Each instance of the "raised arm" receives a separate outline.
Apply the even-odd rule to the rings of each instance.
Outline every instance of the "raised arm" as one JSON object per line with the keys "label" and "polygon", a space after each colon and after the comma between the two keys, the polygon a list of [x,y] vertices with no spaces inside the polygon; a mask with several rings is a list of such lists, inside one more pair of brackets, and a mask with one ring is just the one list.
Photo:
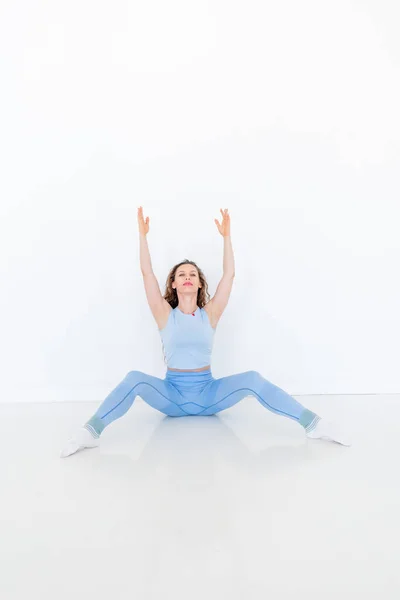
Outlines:
{"label": "raised arm", "polygon": [[149,230],[149,216],[144,221],[142,207],[139,207],[138,212],[139,237],[140,249],[140,266],[143,277],[144,284],[147,300],[150,308],[155,319],[158,325],[162,321],[165,316],[166,312],[170,307],[169,303],[163,298],[157,279],[153,271],[152,267],[150,254],[147,241],[147,234]]}
{"label": "raised arm", "polygon": [[214,220],[220,233],[223,237],[223,275],[217,287],[215,295],[209,302],[209,306],[215,320],[219,320],[228,302],[232,288],[233,282],[235,275],[235,264],[230,232],[230,216],[227,208],[223,211],[220,209],[222,216],[222,221],[221,225],[217,219]]}

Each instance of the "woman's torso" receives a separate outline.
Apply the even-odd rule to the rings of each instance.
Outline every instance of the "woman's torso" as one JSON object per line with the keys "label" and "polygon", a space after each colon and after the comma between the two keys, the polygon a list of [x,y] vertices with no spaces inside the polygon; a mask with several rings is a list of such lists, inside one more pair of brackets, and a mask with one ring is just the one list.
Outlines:
{"label": "woman's torso", "polygon": [[[168,370],[172,371],[185,372],[198,372],[210,369],[210,365],[197,369],[179,369],[168,367]],[[170,312],[173,310],[170,304],[168,308],[167,306],[167,311],[162,320],[158,323],[159,329],[163,329],[167,324]],[[211,327],[215,329],[217,324],[218,320],[213,319],[211,312],[207,304],[203,308],[207,313],[210,323]]]}

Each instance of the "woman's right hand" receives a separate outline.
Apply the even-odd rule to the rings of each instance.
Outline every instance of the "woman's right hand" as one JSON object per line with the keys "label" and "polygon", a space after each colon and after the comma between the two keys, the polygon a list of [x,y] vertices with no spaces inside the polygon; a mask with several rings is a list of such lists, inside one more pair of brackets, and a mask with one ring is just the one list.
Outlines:
{"label": "woman's right hand", "polygon": [[143,209],[141,205],[138,209],[138,217],[139,231],[140,235],[147,235],[147,234],[149,230],[149,217],[147,217],[144,221],[143,214]]}

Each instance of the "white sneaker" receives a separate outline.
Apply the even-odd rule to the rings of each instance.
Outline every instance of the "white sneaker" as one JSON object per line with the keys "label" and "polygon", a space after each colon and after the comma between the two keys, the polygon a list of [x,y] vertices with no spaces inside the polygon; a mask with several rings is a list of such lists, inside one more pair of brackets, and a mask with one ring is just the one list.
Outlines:
{"label": "white sneaker", "polygon": [[322,418],[318,422],[315,428],[311,431],[306,433],[307,437],[314,439],[322,439],[339,443],[346,446],[351,446],[351,442],[347,436],[347,435],[342,432],[337,425]]}
{"label": "white sneaker", "polygon": [[97,447],[99,444],[99,438],[94,438],[89,431],[85,427],[81,427],[75,436],[69,439],[65,447],[61,452],[59,457],[66,457],[76,452],[85,448]]}

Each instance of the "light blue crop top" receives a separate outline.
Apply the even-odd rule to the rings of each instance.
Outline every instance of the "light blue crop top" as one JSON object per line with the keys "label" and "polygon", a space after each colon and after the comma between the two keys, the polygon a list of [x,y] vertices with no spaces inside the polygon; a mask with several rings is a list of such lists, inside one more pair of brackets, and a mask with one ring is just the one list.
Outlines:
{"label": "light blue crop top", "polygon": [[185,314],[177,307],[170,311],[166,326],[162,329],[158,330],[161,336],[164,352],[168,367],[179,369],[195,369],[204,367],[211,364],[211,356],[215,332],[216,330],[211,326],[206,309],[198,307],[194,313]]}

